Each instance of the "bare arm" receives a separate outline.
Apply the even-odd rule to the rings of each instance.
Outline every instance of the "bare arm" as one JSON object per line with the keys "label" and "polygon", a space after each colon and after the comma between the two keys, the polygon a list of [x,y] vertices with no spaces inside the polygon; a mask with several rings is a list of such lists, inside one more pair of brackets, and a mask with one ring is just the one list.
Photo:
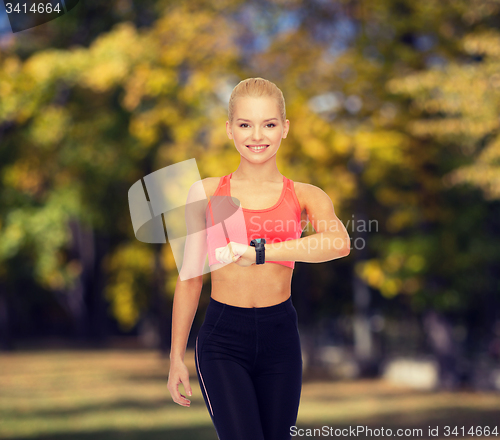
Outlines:
{"label": "bare arm", "polygon": [[335,213],[332,201],[328,195],[321,189],[312,185],[308,184],[304,188],[308,197],[305,198],[307,214],[316,232],[316,234],[301,238],[275,243],[265,244],[266,256],[266,261],[292,261],[318,263],[328,261],[349,255],[350,251],[350,239],[347,230]]}
{"label": "bare arm", "polygon": [[203,282],[202,275],[198,277],[182,281],[178,277],[174,297],[172,315],[172,333],[170,357],[171,361],[179,360],[183,362],[188,338],[198,306]]}
{"label": "bare arm", "polygon": [[[265,261],[292,261],[316,263],[328,261],[350,255],[350,238],[346,229],[335,213],[332,201],[328,195],[321,189],[313,185],[304,184],[304,197],[307,214],[316,233],[306,237],[278,242],[265,244]],[[229,245],[231,245],[234,253],[239,259],[234,263],[240,266],[246,267],[256,263],[256,254],[254,249],[245,243],[230,242],[227,246],[216,249],[217,259],[226,263],[232,263]]]}
{"label": "bare arm", "polygon": [[191,188],[186,205],[185,214],[187,229],[186,241],[182,267],[177,280],[174,296],[172,314],[172,329],[169,378],[167,386],[175,403],[184,406],[190,406],[190,401],[178,391],[178,387],[181,382],[186,392],[190,396],[192,392],[189,382],[189,373],[184,361],[185,354],[188,338],[198,306],[203,283],[203,267],[207,252],[205,214],[206,203],[200,198],[205,197],[202,182],[197,182]]}

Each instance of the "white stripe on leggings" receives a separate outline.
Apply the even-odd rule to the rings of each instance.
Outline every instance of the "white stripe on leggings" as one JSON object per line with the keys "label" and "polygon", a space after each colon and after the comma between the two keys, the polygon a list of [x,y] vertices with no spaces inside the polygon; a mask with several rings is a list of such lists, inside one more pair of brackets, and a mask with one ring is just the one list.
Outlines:
{"label": "white stripe on leggings", "polygon": [[197,336],[196,343],[196,354],[198,371],[206,394],[212,416],[213,416],[213,412],[209,397],[204,382],[200,369],[198,357],[198,338]]}

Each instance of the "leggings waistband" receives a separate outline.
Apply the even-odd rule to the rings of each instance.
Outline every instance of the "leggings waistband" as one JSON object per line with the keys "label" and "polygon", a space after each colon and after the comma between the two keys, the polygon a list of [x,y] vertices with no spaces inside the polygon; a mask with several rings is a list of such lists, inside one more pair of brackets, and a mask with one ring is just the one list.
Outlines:
{"label": "leggings waistband", "polygon": [[208,308],[214,311],[222,312],[222,310],[238,316],[266,316],[293,310],[294,308],[291,297],[291,295],[288,299],[280,303],[274,305],[262,307],[240,307],[220,302],[210,297]]}

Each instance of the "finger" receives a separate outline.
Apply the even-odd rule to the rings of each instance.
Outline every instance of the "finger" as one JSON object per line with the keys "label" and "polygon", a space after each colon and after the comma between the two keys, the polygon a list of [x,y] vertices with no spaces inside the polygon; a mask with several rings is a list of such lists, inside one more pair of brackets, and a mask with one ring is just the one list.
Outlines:
{"label": "finger", "polygon": [[168,387],[171,394],[172,395],[172,399],[176,402],[180,400],[180,394],[178,390],[178,385],[174,385],[176,386],[172,386]]}
{"label": "finger", "polygon": [[241,256],[242,255],[238,255],[240,254],[235,253],[233,247],[231,246],[231,242],[228,243],[228,247],[230,250],[231,254],[231,258],[233,262],[234,262],[238,261]]}
{"label": "finger", "polygon": [[225,247],[217,248],[216,251],[216,259],[222,263],[231,263],[232,259],[229,252],[227,246]]}
{"label": "finger", "polygon": [[232,248],[230,243],[228,243],[224,249],[224,252],[227,257],[231,259],[233,259],[234,255],[233,248]]}
{"label": "finger", "polygon": [[183,395],[179,393],[178,386],[180,382],[175,385],[171,391],[172,397],[174,402],[183,406],[188,406],[190,405],[190,401]]}
{"label": "finger", "polygon": [[228,245],[227,245],[230,251],[232,258],[234,258],[234,252],[230,242],[229,241]]}
{"label": "finger", "polygon": [[187,399],[184,395],[180,394],[180,399],[175,402],[182,406],[189,407],[191,402]]}
{"label": "finger", "polygon": [[223,252],[224,248],[217,248],[216,251],[216,258],[219,262],[224,263],[228,263],[225,260]]}
{"label": "finger", "polygon": [[179,376],[181,377],[179,378],[183,385],[184,389],[188,396],[191,396],[192,394],[192,390],[190,385],[189,376],[188,372],[187,371]]}
{"label": "finger", "polygon": [[220,248],[216,248],[215,253],[216,260],[222,263],[221,257],[221,253]]}
{"label": "finger", "polygon": [[232,252],[232,248],[229,244],[224,247],[216,248],[215,252],[216,258],[219,262],[228,264],[229,263],[234,262],[239,258]]}
{"label": "finger", "polygon": [[178,399],[174,399],[174,402],[180,405],[185,406],[190,406],[191,401],[187,399],[183,394],[179,394],[179,398]]}

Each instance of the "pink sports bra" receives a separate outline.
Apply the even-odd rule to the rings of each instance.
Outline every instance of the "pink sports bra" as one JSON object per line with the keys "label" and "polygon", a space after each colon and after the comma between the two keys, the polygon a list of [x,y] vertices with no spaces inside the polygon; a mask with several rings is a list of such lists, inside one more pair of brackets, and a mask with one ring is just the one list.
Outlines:
{"label": "pink sports bra", "polygon": [[[256,238],[266,238],[266,244],[280,242],[300,238],[302,233],[301,222],[301,211],[299,202],[295,193],[293,181],[283,176],[283,188],[278,202],[270,208],[259,210],[246,209],[236,204],[230,193],[230,184],[231,174],[221,177],[219,184],[214,194],[209,201],[206,212],[206,226],[209,266],[220,262],[215,258],[215,249],[226,246],[229,241],[250,244],[250,241]],[[296,261],[266,261],[266,263],[272,263],[284,265],[293,269]]]}

